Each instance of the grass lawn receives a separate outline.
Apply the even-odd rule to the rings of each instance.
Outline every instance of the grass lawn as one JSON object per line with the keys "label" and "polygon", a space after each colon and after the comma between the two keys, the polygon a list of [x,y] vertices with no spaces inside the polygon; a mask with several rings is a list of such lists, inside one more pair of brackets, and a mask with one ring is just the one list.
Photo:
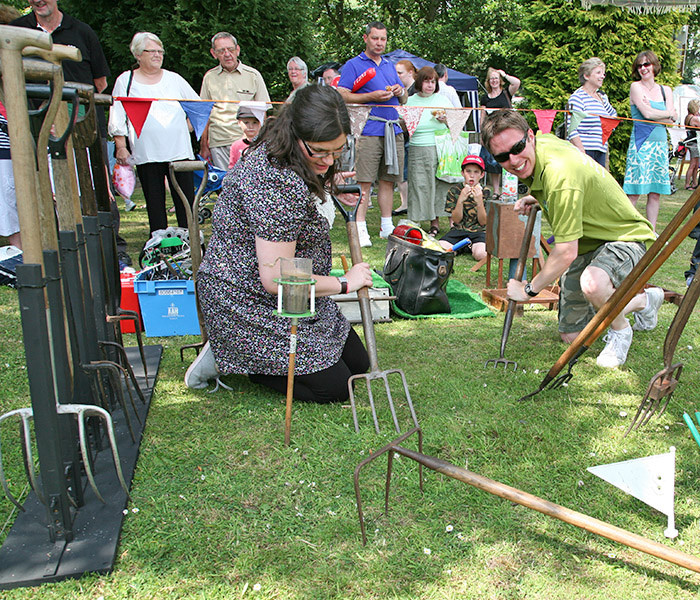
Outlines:
{"label": "grass lawn", "polygon": [[[2,599],[231,599],[235,598],[316,599],[346,598],[377,599],[697,599],[700,575],[622,546],[427,470],[423,495],[417,486],[417,464],[403,457],[395,462],[389,517],[383,516],[384,459],[365,469],[361,479],[369,545],[361,544],[352,480],[354,466],[393,437],[388,420],[383,435],[375,434],[363,395],[359,390],[361,433],[354,433],[349,406],[294,405],[291,447],[283,444],[284,398],[234,375],[224,379],[234,391],[190,391],[182,383],[187,364],[180,362],[178,348],[195,337],[148,339],[166,347],[146,428],[115,568],[112,574],[0,593]],[[662,347],[676,307],[664,303],[656,331],[636,334],[626,366],[609,372],[595,366],[602,339],[578,363],[568,387],[544,392],[524,404],[516,399],[535,389],[565,348],[558,340],[555,312],[530,307],[514,322],[505,356],[518,362],[518,372],[483,367],[485,359],[498,358],[503,316],[465,320],[400,320],[375,326],[380,367],[403,369],[423,432],[425,453],[700,557],[700,453],[680,415],[700,409],[699,324],[697,308],[679,342],[675,358],[686,365],[667,412],[627,438],[622,437],[652,376],[663,367]],[[673,541],[664,539],[666,517],[585,471],[590,466],[667,452],[670,446],[676,446],[676,526],[681,535]],[[0,413],[30,404],[15,291],[0,289]],[[686,240],[651,281],[681,293],[694,240]],[[122,214],[122,230],[135,260],[148,235],[145,209]],[[20,455],[10,431],[3,434],[3,452],[15,496],[26,487]],[[472,274],[470,257],[458,257],[453,276],[478,293],[485,285],[485,268]],[[378,239],[378,210],[369,212],[374,244],[363,255],[375,268],[382,268],[386,242]],[[332,234],[336,267],[348,250],[344,224],[338,215]],[[661,229],[688,197],[688,191],[662,198]],[[9,501],[0,500],[0,524],[3,540],[14,517]]]}

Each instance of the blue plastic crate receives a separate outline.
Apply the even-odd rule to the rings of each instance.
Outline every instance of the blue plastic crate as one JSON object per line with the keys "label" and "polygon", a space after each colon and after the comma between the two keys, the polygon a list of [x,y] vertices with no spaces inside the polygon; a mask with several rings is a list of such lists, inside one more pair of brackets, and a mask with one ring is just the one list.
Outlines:
{"label": "blue plastic crate", "polygon": [[178,335],[201,335],[197,314],[194,283],[190,280],[149,281],[141,278],[143,274],[139,274],[134,281],[134,289],[138,297],[145,330],[145,335],[149,337],[164,337]]}

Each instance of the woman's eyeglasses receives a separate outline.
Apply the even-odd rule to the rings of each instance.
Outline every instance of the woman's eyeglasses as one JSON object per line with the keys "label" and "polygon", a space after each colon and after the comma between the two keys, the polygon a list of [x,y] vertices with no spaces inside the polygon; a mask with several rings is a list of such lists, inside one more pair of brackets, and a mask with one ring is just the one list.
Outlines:
{"label": "woman's eyeglasses", "polygon": [[163,56],[165,53],[163,49],[145,49],[142,51],[151,55],[155,54]]}
{"label": "woman's eyeglasses", "polygon": [[493,155],[493,158],[499,163],[503,163],[509,160],[511,155],[517,155],[523,152],[526,146],[528,139],[528,133],[527,131],[522,139],[512,146],[510,150],[506,152]]}
{"label": "woman's eyeglasses", "polygon": [[300,140],[309,156],[313,158],[326,158],[332,155],[334,159],[338,159],[346,149],[345,144],[341,149],[334,151],[329,152],[327,151],[318,151],[312,150],[304,140]]}
{"label": "woman's eyeglasses", "polygon": [[652,63],[648,62],[643,62],[645,63],[638,64],[636,68],[638,70],[642,68],[647,68],[652,67]]}

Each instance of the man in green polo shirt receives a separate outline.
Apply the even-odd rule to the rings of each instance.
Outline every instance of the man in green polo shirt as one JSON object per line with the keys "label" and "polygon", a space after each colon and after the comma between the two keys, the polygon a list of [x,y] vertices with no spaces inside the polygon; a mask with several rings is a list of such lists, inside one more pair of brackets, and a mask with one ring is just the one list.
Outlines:
{"label": "man in green polo shirt", "polygon": [[[559,331],[563,341],[571,343],[641,258],[656,237],[651,224],[637,212],[621,188],[608,171],[570,144],[550,134],[535,136],[524,118],[515,111],[501,110],[488,115],[482,126],[482,142],[499,163],[529,186],[531,194],[520,199],[515,205],[515,211],[525,215],[533,204],[538,203],[551,226],[556,242],[542,270],[530,281],[519,282],[513,279],[508,282],[508,298],[517,301],[525,301],[560,278]],[[633,298],[612,323],[606,337],[606,346],[596,360],[600,366],[613,368],[624,364],[632,339],[632,330],[651,330],[656,326],[658,310],[663,301],[663,289],[650,288]],[[634,326],[630,327],[626,314],[634,313]]]}

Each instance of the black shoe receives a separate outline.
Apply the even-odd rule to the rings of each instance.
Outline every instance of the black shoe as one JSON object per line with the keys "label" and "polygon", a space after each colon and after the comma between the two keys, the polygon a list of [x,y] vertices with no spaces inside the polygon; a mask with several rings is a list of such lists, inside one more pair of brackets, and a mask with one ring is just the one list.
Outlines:
{"label": "black shoe", "polygon": [[696,227],[690,232],[689,237],[696,240],[700,238],[700,228],[698,227]]}
{"label": "black shoe", "polygon": [[407,214],[407,208],[402,208],[404,209],[400,209],[392,210],[392,216],[399,216]]}
{"label": "black shoe", "polygon": [[128,254],[125,251],[121,250],[117,252],[117,256],[119,261],[127,266],[131,266],[132,264],[132,260]]}

